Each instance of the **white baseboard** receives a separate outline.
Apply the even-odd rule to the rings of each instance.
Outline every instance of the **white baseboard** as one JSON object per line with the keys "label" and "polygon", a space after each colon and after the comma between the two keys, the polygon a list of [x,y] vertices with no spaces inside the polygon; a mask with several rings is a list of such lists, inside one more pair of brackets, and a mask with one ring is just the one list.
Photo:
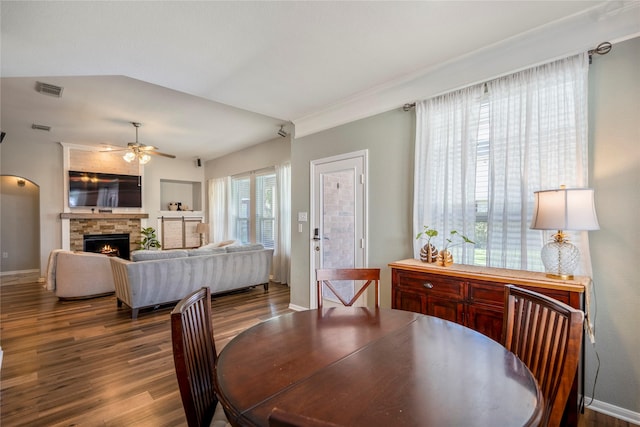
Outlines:
{"label": "white baseboard", "polygon": [[290,303],[288,308],[293,310],[296,311],[303,311],[308,310],[308,307],[304,307],[297,305],[292,304]]}
{"label": "white baseboard", "polygon": [[[633,424],[640,425],[640,413],[636,412],[612,405],[608,403],[596,400],[593,400],[587,407],[592,410],[598,412],[611,416],[616,418]],[[589,402],[590,399],[587,397],[584,401]]]}
{"label": "white baseboard", "polygon": [[17,275],[22,275],[34,273],[38,273],[41,271],[37,269],[31,269],[29,270],[24,270],[12,271],[0,272],[0,277],[6,276]]}
{"label": "white baseboard", "polygon": [[40,270],[34,269],[28,270],[22,270],[8,271],[0,272],[0,286],[12,284],[17,284],[31,282],[35,281],[39,281],[40,277]]}

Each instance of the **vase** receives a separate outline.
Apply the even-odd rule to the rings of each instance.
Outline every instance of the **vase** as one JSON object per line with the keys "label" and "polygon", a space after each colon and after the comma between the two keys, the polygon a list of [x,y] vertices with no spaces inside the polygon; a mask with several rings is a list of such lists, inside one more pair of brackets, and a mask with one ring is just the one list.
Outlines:
{"label": "vase", "polygon": [[420,253],[420,258],[422,262],[429,263],[435,263],[437,258],[438,251],[433,244],[426,244],[421,248]]}
{"label": "vase", "polygon": [[451,266],[454,262],[453,257],[450,251],[446,250],[442,250],[437,254],[436,261],[437,265],[445,267]]}

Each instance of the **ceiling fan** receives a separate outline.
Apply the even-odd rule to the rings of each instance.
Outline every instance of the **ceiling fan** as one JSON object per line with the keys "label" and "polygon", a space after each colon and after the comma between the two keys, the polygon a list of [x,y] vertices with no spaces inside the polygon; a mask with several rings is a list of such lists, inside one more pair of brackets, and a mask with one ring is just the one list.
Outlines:
{"label": "ceiling fan", "polygon": [[176,158],[175,155],[158,152],[156,147],[149,145],[141,144],[138,139],[138,129],[141,125],[141,123],[135,122],[129,122],[136,128],[136,137],[135,142],[129,142],[126,149],[121,150],[128,150],[123,159],[128,162],[131,162],[137,159],[140,164],[147,164],[151,158],[150,154],[172,158]]}

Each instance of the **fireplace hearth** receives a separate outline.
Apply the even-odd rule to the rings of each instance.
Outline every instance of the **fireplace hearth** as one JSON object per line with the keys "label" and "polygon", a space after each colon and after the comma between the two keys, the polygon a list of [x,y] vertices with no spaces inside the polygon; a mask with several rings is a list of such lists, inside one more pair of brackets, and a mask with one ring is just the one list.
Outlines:
{"label": "fireplace hearth", "polygon": [[110,256],[116,256],[125,259],[129,259],[130,253],[130,234],[85,234],[83,237],[83,251],[87,252],[100,253]]}

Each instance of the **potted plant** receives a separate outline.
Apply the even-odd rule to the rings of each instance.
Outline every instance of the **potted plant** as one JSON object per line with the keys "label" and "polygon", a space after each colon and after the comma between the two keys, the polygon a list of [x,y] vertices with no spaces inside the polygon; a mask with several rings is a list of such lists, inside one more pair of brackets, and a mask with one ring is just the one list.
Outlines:
{"label": "potted plant", "polygon": [[420,257],[421,261],[428,263],[432,263],[436,262],[438,251],[436,247],[431,243],[431,240],[438,235],[438,231],[428,226],[424,226],[423,231],[417,234],[416,239],[417,240],[422,238],[426,239],[426,243],[421,249],[420,253]]}
{"label": "potted plant", "polygon": [[152,227],[145,227],[147,228],[142,228],[141,233],[143,237],[140,243],[142,249],[161,248],[161,245],[157,238],[155,229]]}
{"label": "potted plant", "polygon": [[[453,257],[449,249],[451,247],[466,243],[476,244],[466,236],[463,235],[455,230],[451,230],[448,238],[445,239],[444,246],[442,250],[437,254],[436,261],[438,265],[447,267],[453,264]],[[454,240],[458,240],[455,243]]]}

